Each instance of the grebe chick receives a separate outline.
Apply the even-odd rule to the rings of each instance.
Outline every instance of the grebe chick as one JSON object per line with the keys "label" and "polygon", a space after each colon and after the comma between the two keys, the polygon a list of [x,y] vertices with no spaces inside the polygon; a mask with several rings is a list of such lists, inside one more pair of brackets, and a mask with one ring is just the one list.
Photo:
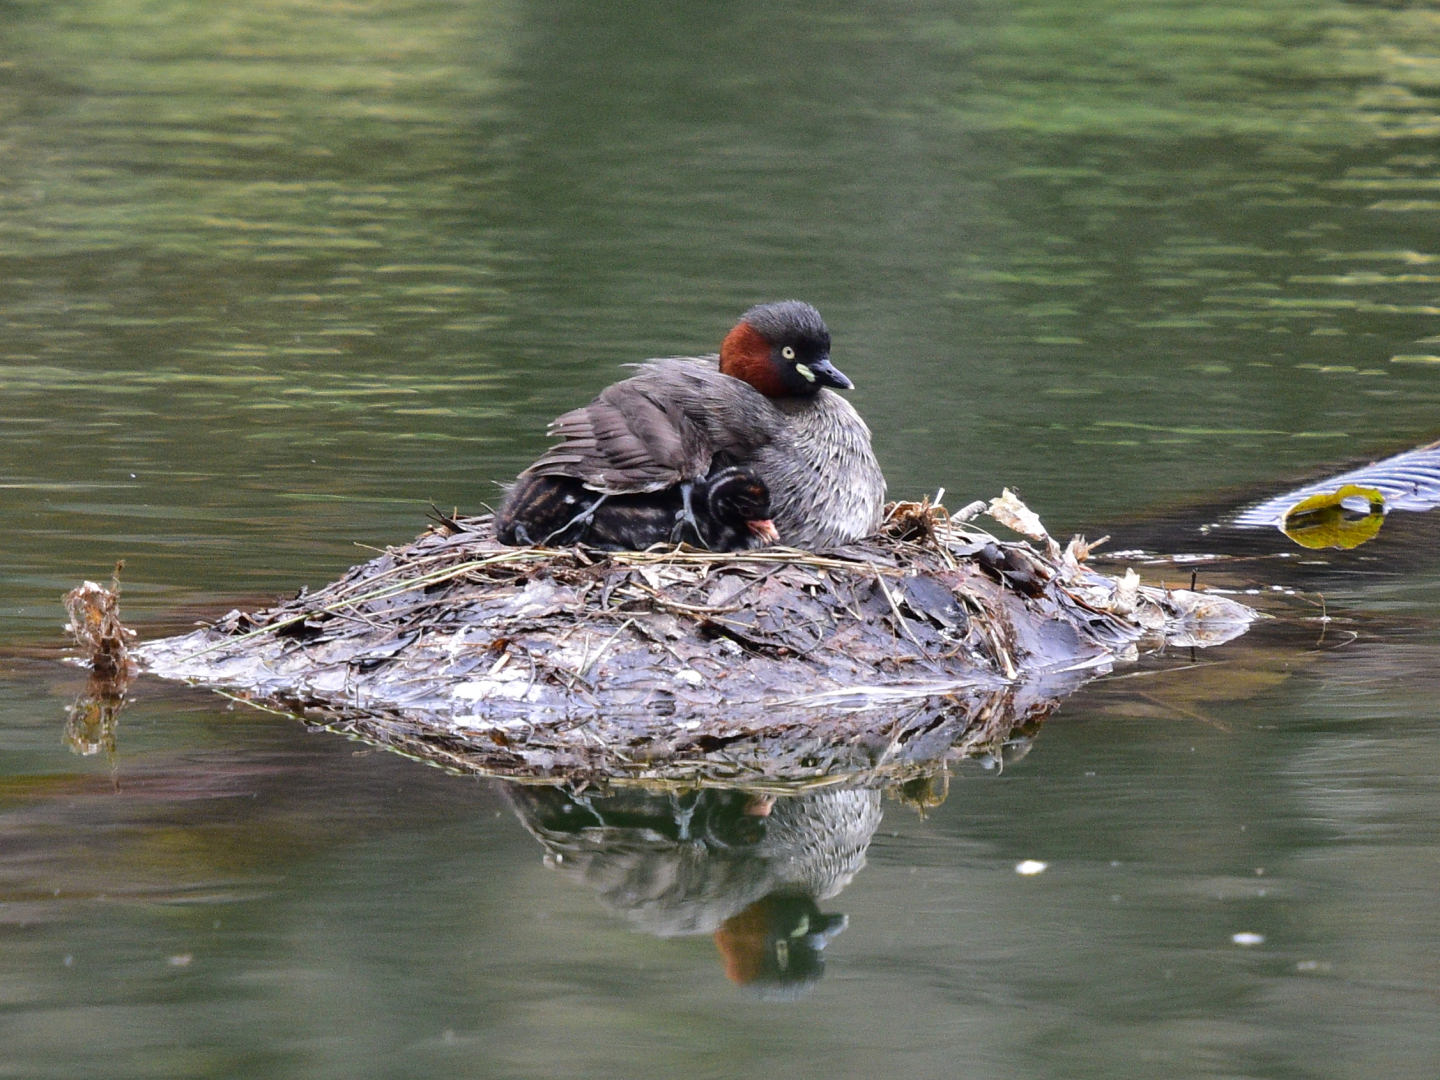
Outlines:
{"label": "grebe chick", "polygon": [[655,543],[682,543],[718,552],[741,550],[774,542],[779,538],[770,517],[768,490],[753,469],[730,465],[690,485],[688,507],[680,485],[656,492],[608,497],[588,489],[572,478],[522,476],[517,483],[538,485],[524,502],[528,509],[525,522],[508,519],[496,525],[500,541],[511,544],[529,543],[557,547],[579,544],[599,550],[641,550]]}

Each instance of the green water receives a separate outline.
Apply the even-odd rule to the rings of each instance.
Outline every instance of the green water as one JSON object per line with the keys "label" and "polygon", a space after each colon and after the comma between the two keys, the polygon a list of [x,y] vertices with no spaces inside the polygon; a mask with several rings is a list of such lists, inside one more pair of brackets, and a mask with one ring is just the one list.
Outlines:
{"label": "green water", "polygon": [[9,0],[0,9],[0,509],[6,560],[0,615],[0,1077],[725,1075],[1433,1077],[1439,1072],[1440,745],[1433,730],[1440,654],[1440,559],[1427,515],[1389,523],[1373,545],[1238,581],[1324,592],[1334,625],[1282,620],[1215,654],[1224,665],[1102,683],[1076,697],[1003,774],[965,767],[928,817],[888,800],[864,870],[820,908],[850,917],[826,951],[828,971],[800,1002],[765,1001],[730,984],[709,934],[657,938],[543,857],[497,784],[457,778],[183,688],[138,683],[113,755],[74,756],[60,731],[81,677],[56,663],[62,591],[126,558],[126,616],[148,634],[329,579],[375,546],[412,537],[429,503],[475,511],[544,445],[543,424],[646,356],[709,350],[750,302],[794,295],[820,306],[896,496],[947,488],[952,505],[1015,487],[1054,528],[1183,547],[1218,508],[1311,473],[1434,439],[1440,427],[1440,14],[1428,6],[1286,2],[602,4]]}

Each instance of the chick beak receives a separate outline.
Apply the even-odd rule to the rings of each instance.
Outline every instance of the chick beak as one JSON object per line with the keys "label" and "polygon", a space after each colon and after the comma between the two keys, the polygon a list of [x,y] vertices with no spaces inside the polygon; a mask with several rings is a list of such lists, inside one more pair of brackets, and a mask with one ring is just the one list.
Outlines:
{"label": "chick beak", "polygon": [[779,542],[780,536],[772,521],[768,519],[746,521],[748,531],[764,544],[773,544]]}
{"label": "chick beak", "polygon": [[766,817],[770,816],[776,800],[774,796],[752,797],[750,802],[746,804],[743,811],[746,815],[758,817]]}
{"label": "chick beak", "polygon": [[847,390],[855,388],[853,382],[834,366],[827,355],[807,364],[809,369],[816,377],[818,385]]}

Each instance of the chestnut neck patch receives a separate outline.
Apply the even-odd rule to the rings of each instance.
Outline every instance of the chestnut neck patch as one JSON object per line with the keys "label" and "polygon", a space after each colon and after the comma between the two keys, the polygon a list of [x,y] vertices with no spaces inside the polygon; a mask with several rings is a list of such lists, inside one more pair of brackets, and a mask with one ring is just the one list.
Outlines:
{"label": "chestnut neck patch", "polygon": [[792,392],[776,369],[771,353],[770,343],[748,323],[742,321],[728,333],[722,344],[720,352],[720,371],[745,382],[767,397],[789,397]]}

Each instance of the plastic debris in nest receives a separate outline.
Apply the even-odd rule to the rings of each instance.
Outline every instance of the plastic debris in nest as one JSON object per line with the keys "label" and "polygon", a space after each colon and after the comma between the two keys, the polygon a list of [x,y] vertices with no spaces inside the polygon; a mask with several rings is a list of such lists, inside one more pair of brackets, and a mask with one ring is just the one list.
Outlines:
{"label": "plastic debris in nest", "polygon": [[[1254,613],[1231,600],[1108,578],[1085,565],[1087,546],[1077,538],[1063,551],[1046,535],[1044,552],[951,520],[942,506],[921,502],[892,505],[880,534],[822,553],[773,548],[721,554],[680,547],[609,553],[502,546],[494,540],[489,517],[448,519],[413,542],[352,569],[339,580],[261,613],[233,612],[205,630],[140,646],[135,656],[152,673],[218,688],[461,770],[526,777],[601,776],[640,781],[822,783],[844,773],[903,780],[916,766],[1001,744],[1013,728],[1044,718],[1064,695],[1145,645],[1211,646],[1243,633]],[[1024,504],[1008,495],[1004,510],[1017,521]]]}

